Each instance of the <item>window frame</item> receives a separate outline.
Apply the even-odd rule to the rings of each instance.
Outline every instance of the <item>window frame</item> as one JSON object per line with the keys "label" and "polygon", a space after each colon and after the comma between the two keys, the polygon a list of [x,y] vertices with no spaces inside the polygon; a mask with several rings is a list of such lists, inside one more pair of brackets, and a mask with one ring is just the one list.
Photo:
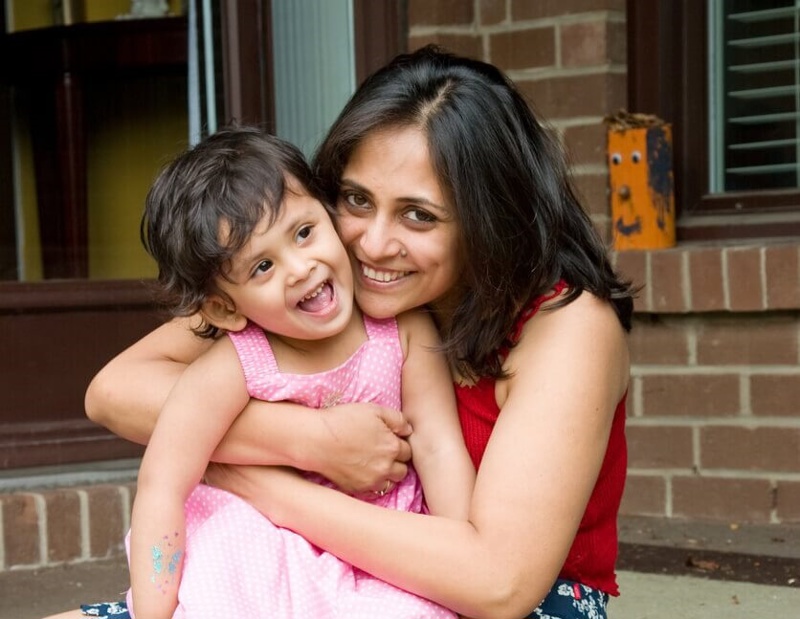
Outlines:
{"label": "window frame", "polygon": [[677,219],[677,236],[679,241],[691,241],[800,236],[800,190],[789,190],[708,194],[708,134],[709,128],[707,82],[707,2],[703,0],[627,0],[628,74],[628,103],[630,111],[654,114],[673,125],[673,162]]}

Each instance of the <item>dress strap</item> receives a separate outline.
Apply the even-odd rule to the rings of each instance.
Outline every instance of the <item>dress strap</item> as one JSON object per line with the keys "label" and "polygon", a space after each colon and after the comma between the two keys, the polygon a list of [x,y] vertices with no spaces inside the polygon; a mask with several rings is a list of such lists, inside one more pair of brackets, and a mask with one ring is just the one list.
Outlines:
{"label": "dress strap", "polygon": [[394,339],[399,339],[397,322],[394,317],[386,319],[376,319],[364,314],[362,314],[367,336],[369,340],[389,338]]}
{"label": "dress strap", "polygon": [[240,360],[249,390],[256,381],[267,375],[277,374],[279,371],[274,354],[265,332],[257,324],[249,323],[244,329],[238,332],[231,332],[227,333],[233,344]]}

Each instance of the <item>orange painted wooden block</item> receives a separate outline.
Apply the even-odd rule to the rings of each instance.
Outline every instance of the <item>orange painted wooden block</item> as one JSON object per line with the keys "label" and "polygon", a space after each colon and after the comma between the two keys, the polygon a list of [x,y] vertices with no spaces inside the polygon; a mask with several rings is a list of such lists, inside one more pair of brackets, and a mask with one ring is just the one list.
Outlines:
{"label": "orange painted wooden block", "polygon": [[613,228],[614,250],[669,248],[675,245],[675,216],[672,162],[672,141],[671,126],[651,116],[621,112],[615,116],[607,118],[608,134],[609,177]]}

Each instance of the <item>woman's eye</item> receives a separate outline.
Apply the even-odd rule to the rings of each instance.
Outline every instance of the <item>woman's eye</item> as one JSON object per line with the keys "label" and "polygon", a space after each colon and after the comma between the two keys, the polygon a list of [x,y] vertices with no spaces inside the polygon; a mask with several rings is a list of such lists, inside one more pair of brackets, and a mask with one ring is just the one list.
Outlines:
{"label": "woman's eye", "polygon": [[437,221],[436,217],[429,212],[425,210],[421,209],[411,209],[406,212],[406,217],[411,220],[416,222],[425,223],[431,223]]}
{"label": "woman's eye", "polygon": [[357,193],[351,192],[347,192],[343,194],[344,201],[351,207],[360,208],[365,207],[368,203],[368,201],[364,195]]}
{"label": "woman's eye", "polygon": [[270,270],[273,265],[272,261],[268,260],[263,260],[257,265],[255,269],[254,274],[264,273]]}

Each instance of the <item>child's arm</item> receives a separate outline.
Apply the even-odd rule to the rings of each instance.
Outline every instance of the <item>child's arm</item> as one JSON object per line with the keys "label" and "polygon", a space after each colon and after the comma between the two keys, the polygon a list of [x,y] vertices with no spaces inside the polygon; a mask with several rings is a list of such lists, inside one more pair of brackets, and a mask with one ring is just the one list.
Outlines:
{"label": "child's arm", "polygon": [[130,547],[130,568],[134,611],[137,617],[149,619],[170,619],[177,605],[177,594],[181,576],[185,543],[184,503],[192,490],[200,481],[215,447],[249,399],[242,369],[230,339],[224,336],[186,369],[170,393],[159,417],[141,465],[132,517]]}
{"label": "child's arm", "polygon": [[475,480],[475,471],[465,446],[457,414],[456,400],[451,375],[443,354],[435,349],[440,342],[435,326],[428,315],[418,311],[412,311],[397,317],[406,355],[402,376],[402,407],[413,428],[409,441],[412,449],[412,460],[421,480],[427,505],[432,514],[462,520],[466,520]]}

